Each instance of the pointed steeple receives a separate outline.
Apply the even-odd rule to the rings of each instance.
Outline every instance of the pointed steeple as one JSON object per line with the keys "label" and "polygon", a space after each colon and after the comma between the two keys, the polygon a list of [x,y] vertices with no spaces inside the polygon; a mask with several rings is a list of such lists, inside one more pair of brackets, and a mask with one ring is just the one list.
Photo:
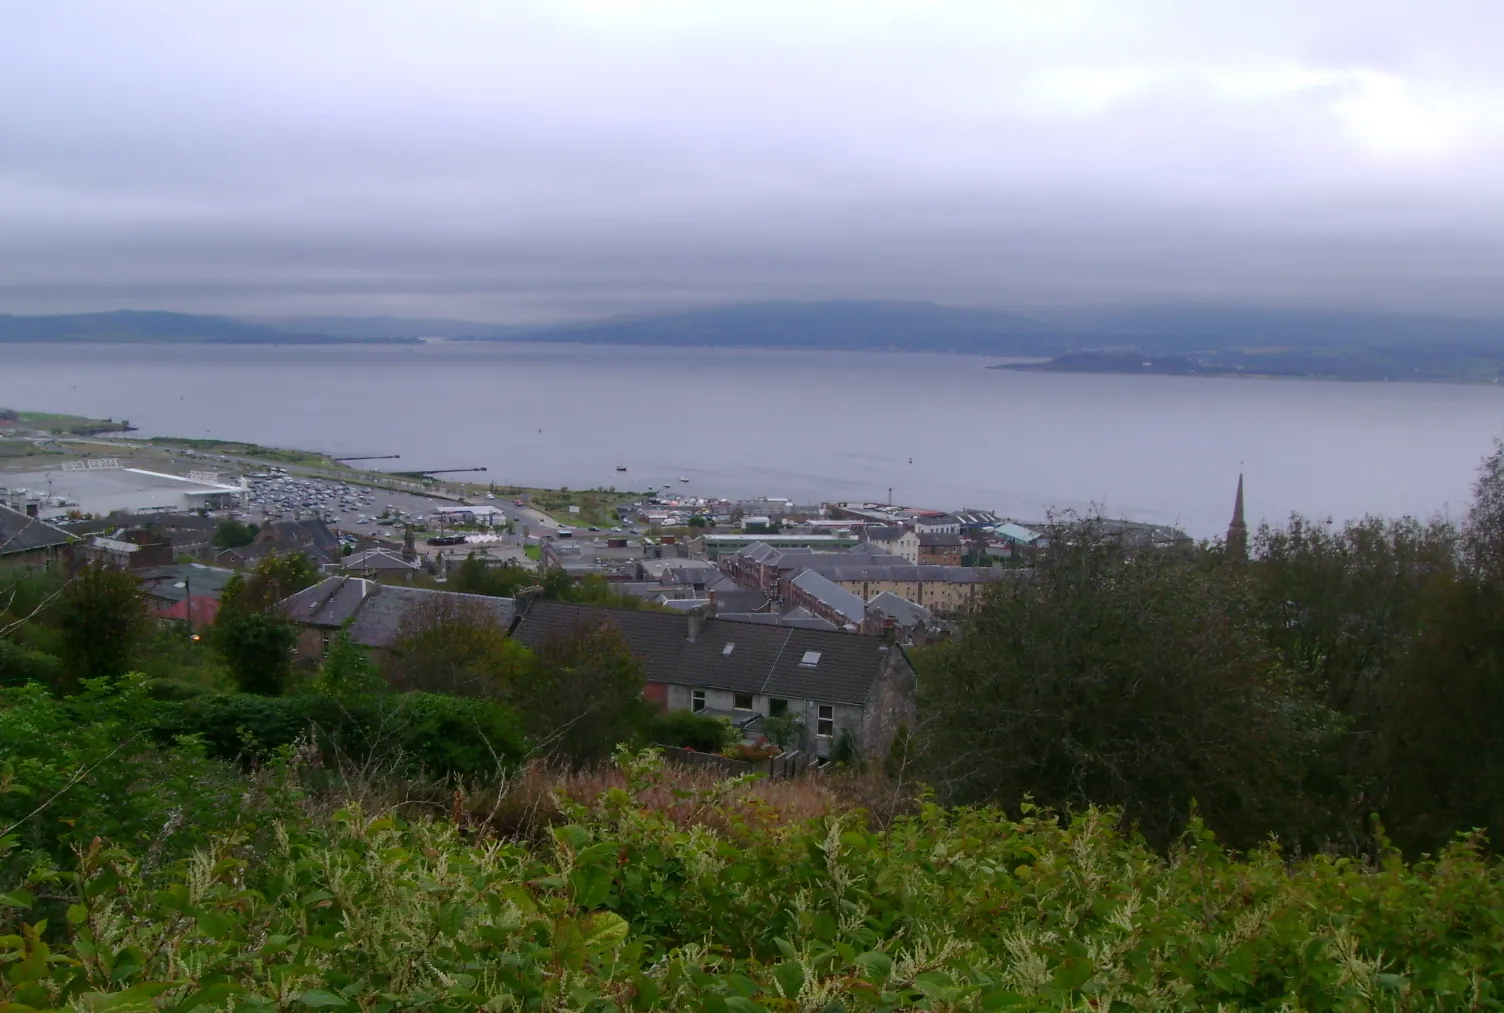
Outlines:
{"label": "pointed steeple", "polygon": [[1247,556],[1247,526],[1245,518],[1243,476],[1240,471],[1232,519],[1227,532],[1226,544],[1229,557],[1243,561]]}

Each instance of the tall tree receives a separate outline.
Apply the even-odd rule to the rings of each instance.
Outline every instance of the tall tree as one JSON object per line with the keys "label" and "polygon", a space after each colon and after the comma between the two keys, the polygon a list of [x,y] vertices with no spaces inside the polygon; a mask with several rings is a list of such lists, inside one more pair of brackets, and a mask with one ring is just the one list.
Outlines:
{"label": "tall tree", "polygon": [[527,677],[513,681],[510,698],[523,717],[525,729],[539,748],[577,764],[596,762],[609,756],[618,744],[633,742],[641,738],[652,722],[654,708],[643,698],[644,680],[642,668],[614,627],[605,622],[581,624],[567,634],[553,637],[538,647]]}
{"label": "tall tree", "polygon": [[1268,645],[1242,567],[1229,567],[1214,553],[1204,558],[1151,550],[1131,553],[1112,543],[1094,521],[1052,526],[1049,554],[1031,573],[1002,582],[966,623],[961,639],[929,652],[921,678],[919,753],[929,775],[951,801],[1016,804],[1027,795],[1050,806],[1076,808],[1090,803],[1119,806],[1152,842],[1166,843],[1182,828],[1194,804],[1215,830],[1238,843],[1254,843],[1271,830],[1296,839],[1323,822],[1320,809],[1342,799],[1338,786],[1322,783],[1324,756],[1334,723],[1328,711],[1306,702],[1285,675]]}
{"label": "tall tree", "polygon": [[91,564],[80,571],[63,593],[57,605],[56,621],[61,634],[60,646],[63,666],[58,689],[64,693],[76,692],[82,680],[93,678],[118,678],[128,671],[138,649],[149,632],[150,618],[139,582],[131,572]]}
{"label": "tall tree", "polygon": [[237,576],[225,588],[210,639],[242,692],[274,696],[282,693],[292,676],[292,662],[299,629],[279,605],[285,598],[315,583],[318,572],[307,557],[297,552],[284,554],[272,553],[260,560],[248,578]]}
{"label": "tall tree", "polygon": [[499,697],[505,694],[508,686],[528,664],[528,649],[508,638],[492,612],[475,602],[436,594],[420,608],[404,618],[386,664],[385,678],[394,688],[411,691],[439,692],[465,696]]}

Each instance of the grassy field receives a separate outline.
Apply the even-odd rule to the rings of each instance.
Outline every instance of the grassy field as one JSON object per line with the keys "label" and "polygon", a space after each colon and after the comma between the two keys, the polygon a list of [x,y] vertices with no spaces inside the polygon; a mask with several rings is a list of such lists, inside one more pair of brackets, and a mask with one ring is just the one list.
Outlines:
{"label": "grassy field", "polygon": [[57,434],[77,434],[84,435],[101,432],[118,431],[128,427],[128,422],[52,413],[19,411],[16,425],[21,429],[36,430]]}

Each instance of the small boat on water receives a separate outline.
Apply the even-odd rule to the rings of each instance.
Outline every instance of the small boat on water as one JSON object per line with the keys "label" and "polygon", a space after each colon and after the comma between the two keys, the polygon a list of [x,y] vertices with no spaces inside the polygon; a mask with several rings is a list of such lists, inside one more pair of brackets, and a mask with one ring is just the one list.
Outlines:
{"label": "small boat on water", "polygon": [[622,466],[618,465],[615,470],[618,472],[625,472],[628,470],[626,466]]}
{"label": "small boat on water", "polygon": [[689,483],[689,478],[682,476],[678,479],[682,483]]}

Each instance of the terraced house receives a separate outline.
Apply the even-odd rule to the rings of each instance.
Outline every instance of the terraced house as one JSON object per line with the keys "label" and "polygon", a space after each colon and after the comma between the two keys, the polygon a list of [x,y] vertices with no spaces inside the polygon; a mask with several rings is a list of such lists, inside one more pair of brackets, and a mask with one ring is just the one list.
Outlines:
{"label": "terraced house", "polygon": [[843,736],[850,735],[860,753],[885,755],[899,727],[912,719],[915,672],[902,648],[877,638],[827,630],[749,623],[716,618],[709,608],[684,615],[608,608],[540,600],[530,604],[512,634],[531,649],[603,623],[615,629],[644,668],[647,697],[666,711],[684,710],[726,717],[752,735],[764,717],[791,714],[803,719],[802,751],[828,756]]}

